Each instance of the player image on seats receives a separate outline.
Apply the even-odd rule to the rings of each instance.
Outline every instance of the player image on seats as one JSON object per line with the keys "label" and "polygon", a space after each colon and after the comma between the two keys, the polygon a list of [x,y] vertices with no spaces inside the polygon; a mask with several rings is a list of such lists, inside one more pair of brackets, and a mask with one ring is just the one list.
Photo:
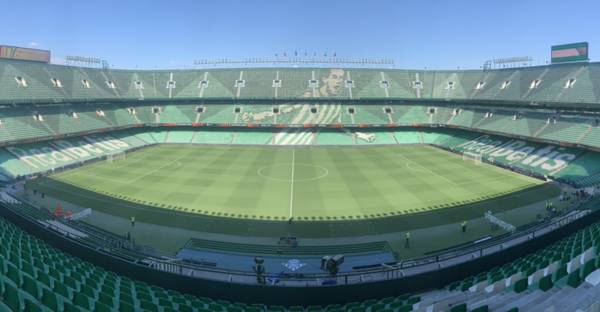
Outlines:
{"label": "player image on seats", "polygon": [[338,93],[343,84],[345,69],[330,69],[329,74],[326,76],[322,77],[317,88],[313,94],[313,90],[306,91],[302,97],[328,97],[337,96]]}

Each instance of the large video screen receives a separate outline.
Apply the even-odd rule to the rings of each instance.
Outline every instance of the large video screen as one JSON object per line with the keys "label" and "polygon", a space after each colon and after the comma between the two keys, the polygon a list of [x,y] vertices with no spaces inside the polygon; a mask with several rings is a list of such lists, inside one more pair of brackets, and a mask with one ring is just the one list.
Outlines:
{"label": "large video screen", "polygon": [[588,55],[589,51],[589,47],[587,42],[581,42],[577,43],[558,45],[552,46],[551,51],[551,62],[554,63],[570,62],[581,61],[588,61],[589,59]]}
{"label": "large video screen", "polygon": [[9,46],[0,46],[0,58],[13,59],[22,60],[35,61],[49,63],[50,61],[50,51],[46,50],[33,49],[29,48],[25,48]]}

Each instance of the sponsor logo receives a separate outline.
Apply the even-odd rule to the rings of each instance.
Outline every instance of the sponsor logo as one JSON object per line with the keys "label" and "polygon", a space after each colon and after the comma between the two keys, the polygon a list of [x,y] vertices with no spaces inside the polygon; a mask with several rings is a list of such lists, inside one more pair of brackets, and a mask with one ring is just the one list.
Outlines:
{"label": "sponsor logo", "polygon": [[306,266],[306,263],[304,263],[297,259],[291,259],[286,262],[282,263],[283,266],[292,271],[296,271],[300,269],[305,266]]}
{"label": "sponsor logo", "polygon": [[74,142],[73,141],[59,140],[48,142],[46,146],[38,147],[18,146],[9,146],[5,149],[29,166],[38,169],[55,168],[75,162],[102,156],[127,149],[131,146],[125,142],[109,136],[87,136]]}
{"label": "sponsor logo", "polygon": [[466,142],[455,147],[462,151],[469,151],[475,153],[479,153],[488,158],[522,167],[530,170],[541,171],[548,173],[562,169],[572,161],[576,159],[577,155],[565,148],[549,145],[534,145],[527,141],[512,139],[507,141],[487,135],[483,135],[474,140]]}

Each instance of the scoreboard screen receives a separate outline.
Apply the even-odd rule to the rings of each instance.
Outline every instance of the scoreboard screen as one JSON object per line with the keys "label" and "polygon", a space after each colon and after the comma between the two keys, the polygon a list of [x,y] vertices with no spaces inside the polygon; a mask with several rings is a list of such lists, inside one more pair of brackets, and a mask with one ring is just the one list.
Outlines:
{"label": "scoreboard screen", "polygon": [[34,61],[48,63],[50,62],[50,51],[46,50],[35,49],[9,46],[0,45],[0,58],[21,60]]}
{"label": "scoreboard screen", "polygon": [[558,45],[552,46],[551,51],[551,62],[554,63],[570,62],[581,61],[588,61],[589,59],[588,55],[589,51],[589,47],[587,42],[581,42],[577,43]]}

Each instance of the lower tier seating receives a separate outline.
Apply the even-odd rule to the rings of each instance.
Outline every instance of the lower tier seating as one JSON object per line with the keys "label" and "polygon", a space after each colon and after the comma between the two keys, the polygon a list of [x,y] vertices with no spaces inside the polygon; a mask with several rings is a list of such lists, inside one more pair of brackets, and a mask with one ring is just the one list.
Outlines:
{"label": "lower tier seating", "polygon": [[3,242],[0,247],[0,311],[117,311],[195,311],[199,312],[220,311],[255,311],[382,311],[386,310],[401,311],[411,311],[413,306],[421,299],[417,296],[409,295],[326,306],[290,307],[236,303],[184,294],[121,276],[58,250],[35,238],[1,217],[0,219],[0,238]]}

